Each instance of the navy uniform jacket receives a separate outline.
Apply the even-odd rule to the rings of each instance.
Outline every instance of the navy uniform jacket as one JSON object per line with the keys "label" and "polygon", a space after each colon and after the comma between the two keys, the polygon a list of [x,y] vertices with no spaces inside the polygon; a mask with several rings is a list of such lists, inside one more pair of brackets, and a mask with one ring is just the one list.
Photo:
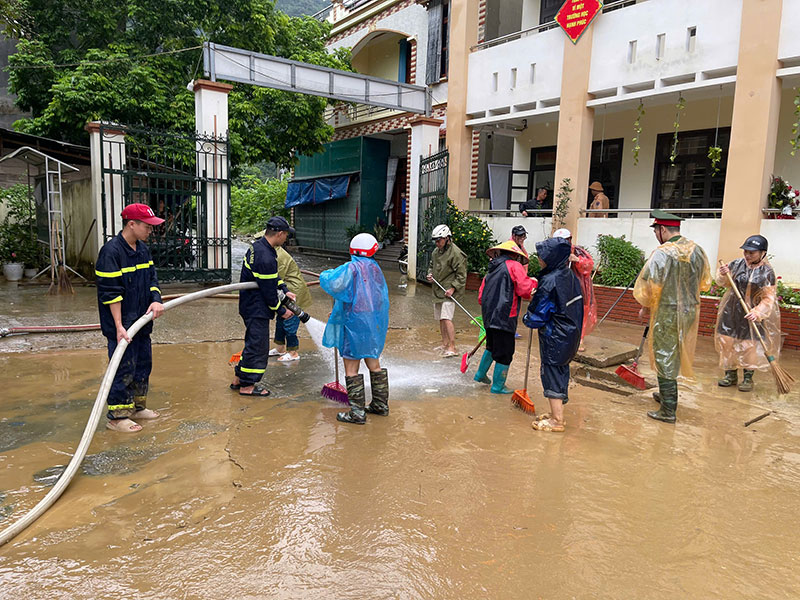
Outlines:
{"label": "navy uniform jacket", "polygon": [[[102,333],[108,338],[116,339],[116,328],[109,306],[120,301],[121,309],[122,325],[127,329],[139,318],[144,315],[152,302],[161,302],[161,294],[158,284],[156,271],[149,250],[143,242],[137,241],[134,251],[120,233],[105,244],[99,252],[96,267],[98,302]],[[148,334],[152,331],[152,321],[142,328],[141,333]]]}
{"label": "navy uniform jacket", "polygon": [[240,280],[242,283],[255,281],[258,285],[258,289],[248,289],[240,290],[239,299],[239,314],[244,318],[259,318],[272,319],[275,314],[281,316],[288,310],[279,303],[277,291],[279,287],[285,294],[288,290],[288,286],[278,277],[277,253],[263,236],[253,243],[244,256]]}

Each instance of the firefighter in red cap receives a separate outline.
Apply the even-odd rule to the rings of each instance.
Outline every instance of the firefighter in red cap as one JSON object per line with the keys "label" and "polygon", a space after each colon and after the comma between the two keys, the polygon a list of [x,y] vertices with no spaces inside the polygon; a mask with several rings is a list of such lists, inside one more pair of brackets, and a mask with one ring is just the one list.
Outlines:
{"label": "firefighter in red cap", "polygon": [[656,209],[652,214],[654,221],[651,226],[660,244],[647,260],[636,281],[633,294],[642,307],[640,314],[643,319],[648,309],[650,314],[650,334],[651,362],[658,375],[659,392],[653,395],[660,404],[660,410],[646,413],[650,418],[669,423],[675,423],[678,399],[677,376],[681,374],[691,378],[699,321],[701,292],[710,289],[711,279],[709,264],[705,253],[699,245],[681,235],[680,230],[681,217]]}
{"label": "firefighter in red cap", "polygon": [[156,319],[164,312],[154,263],[145,242],[155,226],[162,224],[164,220],[156,216],[149,206],[142,204],[130,204],[121,212],[123,229],[101,248],[96,263],[97,290],[101,329],[107,340],[109,360],[121,339],[125,339],[129,343],[117,371],[108,396],[107,428],[121,432],[136,432],[143,428],[134,420],[153,419],[159,416],[158,412],[147,408],[146,401],[152,364],[151,338],[152,321],[145,325],[134,338],[128,338],[127,329],[138,319],[151,311]]}

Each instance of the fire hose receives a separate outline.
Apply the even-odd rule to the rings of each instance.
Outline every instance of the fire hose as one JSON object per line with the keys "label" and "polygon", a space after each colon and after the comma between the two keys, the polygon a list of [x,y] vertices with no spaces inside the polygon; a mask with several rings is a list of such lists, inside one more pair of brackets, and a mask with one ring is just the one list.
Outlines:
{"label": "fire hose", "polygon": [[[106,401],[115,376],[128,343],[123,337],[119,342],[110,360],[95,400],[91,413],[76,451],[66,468],[52,489],[29,511],[19,520],[0,532],[0,547],[8,542],[30,525],[50,508],[68,486],[78,470],[87,452],[101,418],[106,410]],[[257,288],[257,282],[248,282],[219,286],[184,295],[164,303],[165,311],[196,300],[236,290]],[[149,312],[137,320],[127,331],[129,338],[133,338],[143,327],[153,319],[153,313]]]}

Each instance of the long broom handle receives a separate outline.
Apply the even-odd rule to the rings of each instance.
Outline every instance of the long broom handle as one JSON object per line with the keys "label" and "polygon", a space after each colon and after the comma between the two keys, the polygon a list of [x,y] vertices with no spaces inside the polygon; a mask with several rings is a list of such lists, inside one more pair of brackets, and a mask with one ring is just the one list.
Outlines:
{"label": "long broom handle", "polygon": [[638,362],[641,357],[646,339],[649,331],[649,325],[647,325],[643,333],[642,339],[638,348],[636,357],[633,363],[638,365]]}
{"label": "long broom handle", "polygon": [[622,299],[626,293],[631,287],[635,282],[638,277],[638,273],[637,275],[625,288],[622,293],[612,305],[601,319],[595,326],[595,328],[601,324],[606,319],[616,306]]}
{"label": "long broom handle", "polygon": [[[453,297],[451,296],[448,298],[453,301],[457,306],[467,314],[474,323],[478,324],[478,321]],[[431,276],[432,281],[444,292],[446,293],[447,291],[436,279]]]}
{"label": "long broom handle", "polygon": [[526,365],[523,389],[527,390],[529,371],[531,353],[532,339],[533,330],[532,327],[529,331],[529,335]]}
{"label": "long broom handle", "polygon": [[[726,276],[731,287],[741,304],[744,310],[748,313],[752,310],[743,298],[735,284],[729,271]],[[770,363],[774,362],[774,357],[770,355],[766,344],[757,326],[753,322],[753,328],[757,335],[759,340]],[[718,260],[721,267],[725,264],[722,260]]]}
{"label": "long broom handle", "polygon": [[484,342],[485,340],[485,336],[482,336],[476,345],[468,354],[469,357],[472,357],[479,348]]}

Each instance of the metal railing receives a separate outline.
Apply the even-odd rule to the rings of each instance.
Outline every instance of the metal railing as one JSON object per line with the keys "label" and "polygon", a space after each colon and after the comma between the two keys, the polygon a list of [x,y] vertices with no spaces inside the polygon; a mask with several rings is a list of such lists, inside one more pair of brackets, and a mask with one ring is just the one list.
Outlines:
{"label": "metal railing", "polygon": [[310,17],[319,21],[326,21],[329,15],[332,10],[333,6],[332,1],[330,4],[316,13],[315,13]]}
{"label": "metal railing", "polygon": [[[559,26],[557,22],[554,20],[539,25],[482,42],[471,47],[470,51],[476,51],[491,47],[522,38],[532,34],[552,29]],[[603,5],[602,12],[604,13],[637,4],[648,0],[617,0]]]}

